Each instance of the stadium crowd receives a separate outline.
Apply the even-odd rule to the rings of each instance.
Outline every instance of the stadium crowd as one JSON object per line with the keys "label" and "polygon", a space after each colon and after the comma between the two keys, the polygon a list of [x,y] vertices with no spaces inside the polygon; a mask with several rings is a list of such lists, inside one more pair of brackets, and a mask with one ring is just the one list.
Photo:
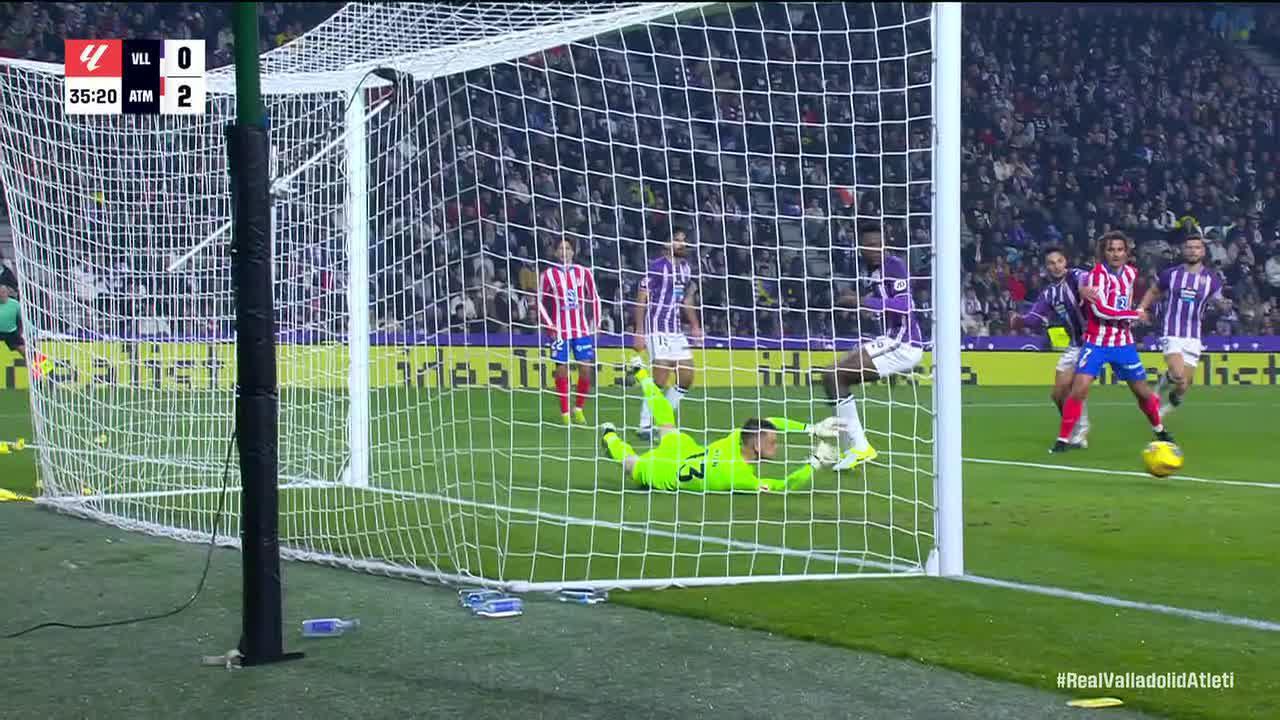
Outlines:
{"label": "stadium crowd", "polygon": [[[564,234],[578,241],[578,260],[594,268],[604,302],[604,332],[631,329],[630,303],[649,260],[675,227],[687,229],[695,245],[707,336],[852,335],[875,332],[855,310],[868,271],[853,252],[857,216],[882,218],[889,244],[909,248],[918,308],[928,313],[930,109],[925,15],[890,18],[862,6],[819,5],[806,10],[762,3],[763,26],[789,32],[763,33],[746,21],[755,11],[708,18],[712,31],[657,23],[645,33],[619,33],[417,86],[413,103],[374,118],[371,275],[376,327],[422,332],[447,330],[537,332],[536,278],[552,237]],[[963,324],[967,335],[1007,335],[1009,311],[1030,303],[1043,280],[1038,252],[1049,245],[1063,245],[1077,264],[1088,262],[1089,240],[1114,227],[1134,237],[1145,282],[1176,255],[1177,241],[1193,226],[1207,234],[1211,262],[1225,275],[1231,301],[1205,321],[1213,334],[1274,334],[1280,302],[1280,201],[1276,200],[1280,92],[1240,50],[1243,38],[1279,37],[1276,11],[1192,5],[1083,7],[1048,5],[973,5],[965,11],[962,166],[964,273]],[[5,52],[59,61],[63,37],[122,37],[137,27],[159,28],[159,36],[205,36],[212,67],[228,61],[226,7],[215,4],[15,4],[0,7]],[[296,298],[286,324],[307,327],[342,317],[343,240],[333,237],[283,247],[282,267]],[[263,48],[285,43],[332,10],[333,6],[266,3]],[[118,290],[120,280],[96,279]]]}

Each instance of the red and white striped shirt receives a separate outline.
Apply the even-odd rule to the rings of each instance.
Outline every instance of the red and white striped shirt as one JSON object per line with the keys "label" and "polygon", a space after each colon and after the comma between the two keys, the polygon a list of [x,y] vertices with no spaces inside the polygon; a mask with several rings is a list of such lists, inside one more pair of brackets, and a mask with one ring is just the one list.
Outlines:
{"label": "red and white striped shirt", "polygon": [[1105,264],[1099,263],[1092,268],[1085,282],[1099,291],[1098,300],[1085,302],[1086,327],[1083,340],[1087,343],[1103,347],[1120,347],[1135,344],[1131,326],[1139,317],[1139,313],[1131,309],[1134,284],[1138,274],[1137,268],[1127,264],[1118,271],[1111,271]]}
{"label": "red and white striped shirt", "polygon": [[[555,265],[544,271],[539,284],[538,306],[543,325],[555,338],[569,340],[588,336],[595,333],[601,317],[600,299],[590,270],[582,265],[574,264],[569,266]],[[589,322],[586,309],[589,304],[593,311]]]}

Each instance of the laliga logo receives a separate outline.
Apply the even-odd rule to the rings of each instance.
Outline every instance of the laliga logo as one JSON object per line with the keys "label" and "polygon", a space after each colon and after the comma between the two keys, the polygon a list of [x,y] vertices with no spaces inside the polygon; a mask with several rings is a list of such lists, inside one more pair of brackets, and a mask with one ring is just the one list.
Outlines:
{"label": "laliga logo", "polygon": [[91,72],[96,70],[99,66],[99,62],[108,49],[107,44],[90,44],[85,46],[80,55],[80,60],[85,63],[86,69]]}

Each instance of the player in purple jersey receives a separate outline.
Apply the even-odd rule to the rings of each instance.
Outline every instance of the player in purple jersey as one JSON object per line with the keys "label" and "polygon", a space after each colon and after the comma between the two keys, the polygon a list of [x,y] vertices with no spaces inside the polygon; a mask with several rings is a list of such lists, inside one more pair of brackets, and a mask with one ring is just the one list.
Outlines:
{"label": "player in purple jersey", "polygon": [[[1026,314],[1013,313],[1010,318],[1010,327],[1016,330],[1024,326],[1037,328],[1057,323],[1064,327],[1070,342],[1057,362],[1051,397],[1060,414],[1074,378],[1085,325],[1079,290],[1087,278],[1088,270],[1069,268],[1067,258],[1062,248],[1050,247],[1044,251],[1044,264],[1051,283],[1043,288],[1032,307]],[[1086,448],[1089,423],[1086,405],[1068,443],[1076,448]]]}
{"label": "player in purple jersey", "polygon": [[[661,255],[650,263],[646,276],[641,281],[634,311],[635,332],[634,347],[639,354],[648,350],[652,366],[652,379],[660,388],[665,387],[673,371],[677,381],[665,390],[665,395],[673,410],[678,409],[679,403],[693,385],[695,377],[690,340],[683,332],[681,316],[687,321],[694,344],[701,342],[702,330],[695,302],[696,288],[693,279],[693,269],[688,259],[687,235],[682,229],[674,229],[670,242]],[[653,433],[651,412],[648,403],[642,403],[639,432],[642,437],[651,438]]]}
{"label": "player in purple jersey", "polygon": [[835,402],[837,415],[845,424],[844,438],[847,446],[833,469],[845,470],[877,458],[878,452],[869,443],[857,413],[856,398],[851,391],[853,386],[897,374],[911,374],[923,355],[923,342],[921,332],[913,314],[911,286],[907,264],[903,258],[885,253],[880,226],[874,222],[859,226],[859,248],[864,259],[875,269],[872,276],[874,288],[861,302],[861,310],[879,314],[882,319],[882,334],[867,342],[860,342],[859,346],[837,360],[834,366],[821,373],[827,396]]}
{"label": "player in purple jersey", "polygon": [[1192,383],[1194,371],[1202,350],[1201,333],[1204,309],[1212,301],[1222,301],[1223,280],[1220,274],[1204,265],[1206,250],[1203,239],[1198,233],[1192,233],[1183,240],[1183,263],[1167,268],[1159,274],[1157,282],[1148,289],[1140,304],[1140,309],[1147,310],[1158,300],[1164,299],[1161,346],[1167,367],[1157,386],[1157,394],[1171,384],[1168,397],[1171,408],[1166,413],[1179,406]]}

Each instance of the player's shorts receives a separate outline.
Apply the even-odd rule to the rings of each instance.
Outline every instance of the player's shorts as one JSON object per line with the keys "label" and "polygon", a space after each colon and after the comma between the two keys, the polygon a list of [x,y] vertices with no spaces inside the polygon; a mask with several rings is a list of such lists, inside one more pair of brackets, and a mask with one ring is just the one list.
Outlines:
{"label": "player's shorts", "polygon": [[1061,355],[1056,365],[1056,371],[1061,372],[1074,372],[1076,367],[1080,350],[1080,347],[1072,345],[1066,348]]}
{"label": "player's shorts", "polygon": [[20,330],[12,332],[4,333],[0,333],[0,338],[9,349],[16,352],[25,344]]}
{"label": "player's shorts", "polygon": [[551,341],[548,347],[548,351],[552,360],[557,363],[568,363],[571,355],[574,360],[581,362],[594,362],[596,358],[593,337],[582,337],[568,340],[558,338]]}
{"label": "player's shorts", "polygon": [[1196,367],[1203,348],[1201,340],[1196,338],[1166,336],[1161,339],[1161,353],[1166,356],[1175,354],[1181,355],[1185,364],[1191,367]]}
{"label": "player's shorts", "polygon": [[881,377],[897,374],[910,374],[919,363],[923,354],[922,348],[885,336],[880,336],[860,346],[871,359],[877,374]]}
{"label": "player's shorts", "polygon": [[652,333],[647,337],[647,342],[650,358],[652,362],[691,360],[693,356],[691,351],[689,342],[686,336],[680,333]]}
{"label": "player's shorts", "polygon": [[1147,371],[1138,354],[1137,348],[1135,344],[1113,347],[1104,347],[1086,343],[1081,349],[1076,368],[1077,372],[1097,377],[1105,365],[1110,365],[1118,379],[1127,382],[1139,381],[1147,379]]}
{"label": "player's shorts", "polygon": [[639,456],[632,472],[633,479],[643,486],[661,490],[676,490],[679,485],[679,472],[685,458],[702,453],[703,449],[691,435],[677,431],[672,431],[663,435],[658,445],[651,450]]}

